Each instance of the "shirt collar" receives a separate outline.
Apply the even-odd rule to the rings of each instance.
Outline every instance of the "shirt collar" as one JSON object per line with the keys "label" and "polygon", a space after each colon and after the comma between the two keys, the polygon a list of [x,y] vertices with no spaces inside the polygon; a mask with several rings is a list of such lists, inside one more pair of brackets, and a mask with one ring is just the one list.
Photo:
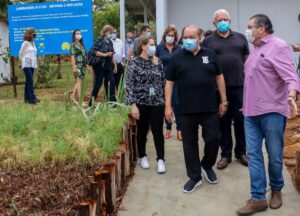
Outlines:
{"label": "shirt collar", "polygon": [[215,30],[214,34],[219,37],[222,38],[224,38],[225,39],[230,37],[234,35],[235,34],[230,28],[229,31],[230,32],[228,36],[228,37],[225,38],[219,35],[217,31],[218,30]]}
{"label": "shirt collar", "polygon": [[273,35],[271,34],[269,34],[267,35],[260,40],[264,43],[267,43],[272,39]]}

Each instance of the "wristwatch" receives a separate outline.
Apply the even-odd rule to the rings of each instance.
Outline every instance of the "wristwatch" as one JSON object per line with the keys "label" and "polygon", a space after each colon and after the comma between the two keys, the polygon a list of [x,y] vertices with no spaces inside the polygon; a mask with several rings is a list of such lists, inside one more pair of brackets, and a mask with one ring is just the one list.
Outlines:
{"label": "wristwatch", "polygon": [[295,97],[297,96],[292,95],[289,95],[288,98],[292,98],[295,102],[297,98]]}
{"label": "wristwatch", "polygon": [[223,102],[219,105],[222,105],[226,107],[228,107],[229,103],[230,102],[227,101]]}

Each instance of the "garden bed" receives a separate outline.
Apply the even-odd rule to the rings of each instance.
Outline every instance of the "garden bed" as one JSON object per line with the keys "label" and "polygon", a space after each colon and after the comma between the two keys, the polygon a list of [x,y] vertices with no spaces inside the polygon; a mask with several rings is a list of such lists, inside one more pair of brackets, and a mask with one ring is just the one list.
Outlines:
{"label": "garden bed", "polygon": [[[0,105],[0,194],[0,209],[1,215],[79,215],[78,207],[81,201],[91,198],[91,191],[90,187],[91,177],[95,175],[95,171],[103,170],[104,161],[111,161],[110,157],[120,151],[120,140],[124,140],[121,131],[128,119],[127,114],[128,110],[123,108],[111,108],[107,106],[102,107],[92,120],[85,118],[80,109],[73,109],[66,111],[64,103],[53,103],[44,99],[41,105],[34,106],[19,104],[12,104]],[[127,171],[127,177],[131,174]]]}

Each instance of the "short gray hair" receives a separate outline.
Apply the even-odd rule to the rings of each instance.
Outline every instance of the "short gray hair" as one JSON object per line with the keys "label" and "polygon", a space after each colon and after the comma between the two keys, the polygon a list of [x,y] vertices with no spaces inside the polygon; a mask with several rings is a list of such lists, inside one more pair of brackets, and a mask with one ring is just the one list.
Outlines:
{"label": "short gray hair", "polygon": [[214,21],[216,17],[219,13],[223,13],[227,15],[230,21],[230,18],[231,20],[229,12],[225,9],[219,9],[215,11],[214,14]]}
{"label": "short gray hair", "polygon": [[204,30],[197,26],[197,25],[191,24],[193,25],[189,25],[184,28],[185,31],[187,28],[193,28],[197,30],[197,35],[200,36],[204,33]]}

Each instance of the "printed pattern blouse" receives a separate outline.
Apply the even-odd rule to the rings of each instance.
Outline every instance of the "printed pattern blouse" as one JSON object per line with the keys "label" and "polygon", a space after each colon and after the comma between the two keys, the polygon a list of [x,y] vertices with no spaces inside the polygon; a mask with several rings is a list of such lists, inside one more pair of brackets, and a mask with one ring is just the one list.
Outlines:
{"label": "printed pattern blouse", "polygon": [[163,68],[162,64],[154,65],[150,60],[146,60],[138,56],[136,57],[129,63],[126,75],[126,104],[131,105],[135,103],[140,105],[155,106],[164,105],[164,90],[165,80]]}

